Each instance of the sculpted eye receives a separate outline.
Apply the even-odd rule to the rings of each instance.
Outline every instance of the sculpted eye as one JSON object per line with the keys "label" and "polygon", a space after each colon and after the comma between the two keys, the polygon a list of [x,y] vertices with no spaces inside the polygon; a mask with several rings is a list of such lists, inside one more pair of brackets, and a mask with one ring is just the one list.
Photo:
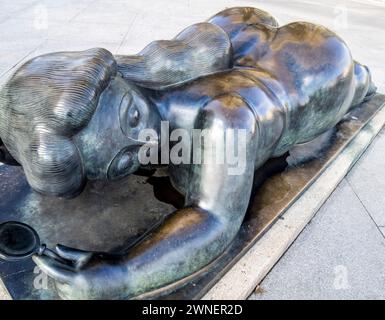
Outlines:
{"label": "sculpted eye", "polygon": [[121,130],[126,137],[134,139],[137,139],[140,130],[146,127],[149,119],[149,107],[146,101],[136,92],[132,91],[126,93],[123,97],[121,101],[119,115],[119,121]]}
{"label": "sculpted eye", "polygon": [[130,135],[130,129],[133,129],[137,127],[140,123],[141,118],[141,114],[131,94],[127,93],[122,99],[120,107],[120,112],[119,116],[120,126],[124,134],[129,135]]}
{"label": "sculpted eye", "polygon": [[140,116],[139,112],[136,107],[132,106],[129,110],[128,113],[128,122],[129,126],[133,128],[137,126],[139,124]]}

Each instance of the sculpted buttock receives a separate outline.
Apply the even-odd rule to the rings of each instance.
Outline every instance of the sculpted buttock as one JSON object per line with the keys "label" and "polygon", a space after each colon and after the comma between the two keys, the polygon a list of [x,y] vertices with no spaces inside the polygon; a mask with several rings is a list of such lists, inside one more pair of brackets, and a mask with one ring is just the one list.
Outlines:
{"label": "sculpted buttock", "polygon": [[22,166],[29,183],[35,191],[54,196],[73,197],[79,194],[88,180],[116,180],[147,166],[141,164],[139,154],[142,146],[148,143],[160,146],[169,136],[149,141],[141,139],[142,130],[151,129],[158,138],[162,120],[172,129],[198,130],[206,132],[204,144],[191,144],[191,153],[200,152],[214,158],[212,146],[219,142],[220,134],[228,129],[242,132],[233,139],[244,155],[241,170],[234,174],[230,163],[216,161],[169,164],[168,171],[173,185],[185,195],[185,205],[167,218],[141,241],[119,254],[82,251],[58,245],[56,249],[58,255],[33,255],[35,263],[56,281],[57,290],[62,298],[96,299],[130,298],[162,287],[195,273],[219,256],[233,240],[239,229],[249,204],[254,172],[270,158],[282,155],[297,144],[311,141],[332,128],[353,108],[376,92],[368,68],[354,61],[345,42],[329,29],[311,23],[296,22],[280,27],[272,15],[254,8],[231,8],[218,13],[207,21],[188,27],[171,40],[154,41],[136,55],[114,56],[106,50],[99,48],[78,52],[52,53],[35,58],[20,67],[0,91],[0,160]]}

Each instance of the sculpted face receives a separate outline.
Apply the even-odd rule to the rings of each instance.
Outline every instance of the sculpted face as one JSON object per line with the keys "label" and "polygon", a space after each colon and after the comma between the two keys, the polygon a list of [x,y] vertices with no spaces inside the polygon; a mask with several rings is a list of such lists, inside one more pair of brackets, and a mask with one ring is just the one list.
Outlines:
{"label": "sculpted face", "polygon": [[141,129],[153,129],[159,132],[160,122],[160,117],[156,109],[142,94],[138,88],[117,76],[110,83],[101,95],[97,107],[93,116],[87,126],[76,135],[74,136],[73,140],[78,149],[82,159],[84,173],[89,180],[113,180],[121,178],[137,170],[140,166],[138,159],[139,148],[147,141],[139,141],[138,136]]}
{"label": "sculpted face", "polygon": [[147,128],[157,130],[160,125],[160,117],[156,109],[144,96],[139,88],[131,82],[124,80],[118,72],[116,62],[112,54],[105,49],[95,48],[79,52],[60,52],[43,55],[30,60],[20,67],[7,82],[0,92],[0,137],[9,153],[23,168],[30,186],[36,191],[45,194],[66,197],[74,197],[81,192],[87,180],[114,180],[130,174],[139,168],[138,151],[144,142],[138,141],[139,131]]}

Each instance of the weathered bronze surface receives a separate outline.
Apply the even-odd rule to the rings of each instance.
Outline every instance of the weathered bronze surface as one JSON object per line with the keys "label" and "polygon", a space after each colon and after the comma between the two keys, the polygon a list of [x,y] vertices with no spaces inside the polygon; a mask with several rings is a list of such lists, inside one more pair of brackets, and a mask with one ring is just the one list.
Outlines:
{"label": "weathered bronze surface", "polygon": [[[169,120],[171,129],[209,129],[208,144],[217,140],[216,132],[228,128],[246,130],[246,167],[241,175],[228,175],[229,164],[169,165],[171,184],[185,196],[184,204],[139,242],[119,253],[81,251],[61,246],[56,248],[61,257],[68,260],[70,266],[45,256],[34,256],[34,261],[56,281],[56,287],[62,298],[131,298],[172,283],[199,271],[225,251],[236,236],[246,213],[253,187],[253,174],[271,157],[280,157],[297,145],[311,141],[334,127],[353,108],[375,91],[368,69],[353,60],[345,42],[330,30],[310,23],[298,22],[280,27],[268,13],[252,8],[232,8],[219,13],[206,22],[189,27],[171,41],[155,41],[136,56],[116,57],[104,49],[94,49],[82,52],[56,53],[38,57],[26,63],[11,77],[0,93],[0,136],[10,156],[21,164],[31,188],[43,194],[66,197],[76,196],[82,191],[87,181],[108,181],[124,177],[139,169],[138,150],[143,143],[137,136],[144,127],[159,130],[160,120]],[[114,218],[109,216],[105,221],[110,222]]]}
{"label": "weathered bronze surface", "polygon": [[[158,171],[149,173],[144,176],[132,175],[118,182],[91,182],[79,197],[69,200],[43,196],[30,189],[21,168],[0,165],[0,221],[14,219],[26,222],[35,228],[50,247],[59,242],[66,245],[85,249],[117,252],[126,245],[133,242],[151,226],[176,209],[183,206],[183,198],[170,184],[168,177]],[[254,190],[247,214],[237,236],[225,252],[208,267],[184,282],[179,283],[166,289],[146,295],[140,298],[187,299],[196,299],[204,295],[215,283],[280,216],[290,205],[340,152],[385,102],[385,95],[375,95],[372,99],[355,110],[342,122],[338,124],[331,143],[317,153],[315,158],[303,164],[288,165],[285,156],[275,160],[269,160],[264,167],[255,174]],[[34,280],[42,274],[33,272],[34,265],[31,260],[15,264],[0,261],[0,274],[8,290],[14,299],[58,299],[53,283],[50,279],[47,289],[34,287]],[[297,152],[296,157],[302,157],[301,152]],[[139,216],[138,212],[147,212]]]}

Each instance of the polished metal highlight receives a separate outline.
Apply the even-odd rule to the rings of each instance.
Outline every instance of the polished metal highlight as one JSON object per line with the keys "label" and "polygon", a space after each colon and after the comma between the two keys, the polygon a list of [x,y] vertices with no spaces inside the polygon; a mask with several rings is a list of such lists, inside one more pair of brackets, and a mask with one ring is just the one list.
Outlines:
{"label": "polished metal highlight", "polygon": [[59,246],[55,249],[67,263],[45,256],[34,256],[34,260],[42,270],[54,278],[61,297],[70,299],[129,298],[160,288],[197,272],[221,254],[234,238],[242,222],[249,202],[254,173],[268,158],[280,156],[298,144],[310,141],[332,128],[354,107],[375,92],[368,68],[354,61],[344,41],[329,29],[311,23],[297,22],[279,27],[275,19],[265,12],[254,8],[231,8],[218,13],[206,22],[191,26],[170,41],[154,41],[136,56],[114,56],[105,49],[93,49],[82,52],[54,53],[35,58],[20,67],[0,92],[0,136],[8,153],[23,167],[29,183],[36,191],[51,195],[69,197],[77,195],[88,180],[114,180],[138,170],[139,131],[144,128],[159,130],[161,120],[168,120],[171,128],[198,129],[211,129],[208,140],[215,143],[215,132],[228,128],[245,129],[247,145],[245,172],[240,175],[228,175],[228,164],[169,165],[170,177],[175,188],[185,194],[185,207],[177,211],[134,246],[119,255],[85,251]]}

